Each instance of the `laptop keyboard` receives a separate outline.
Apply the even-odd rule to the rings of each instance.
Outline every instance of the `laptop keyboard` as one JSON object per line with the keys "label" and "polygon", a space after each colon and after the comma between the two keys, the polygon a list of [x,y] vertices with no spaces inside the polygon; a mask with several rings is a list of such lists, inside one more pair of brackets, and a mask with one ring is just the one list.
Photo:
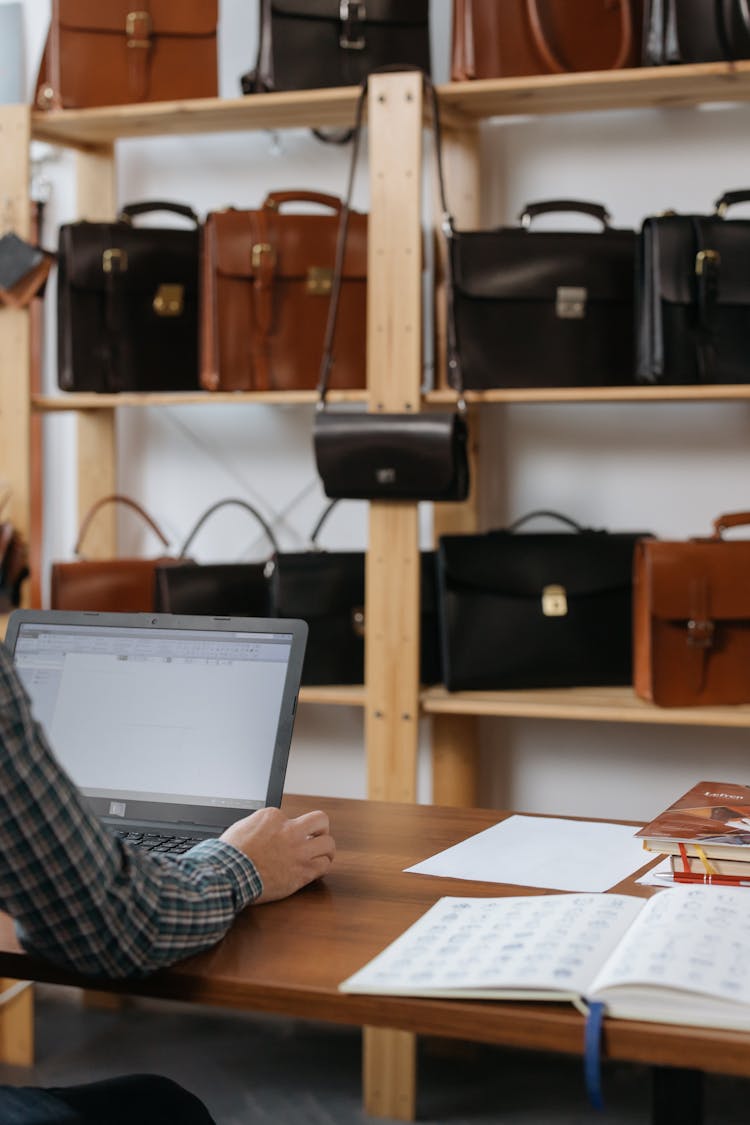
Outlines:
{"label": "laptop keyboard", "polygon": [[184,853],[201,841],[203,838],[172,835],[163,835],[152,833],[145,833],[122,830],[114,830],[113,835],[124,840],[129,844],[142,850],[177,855]]}

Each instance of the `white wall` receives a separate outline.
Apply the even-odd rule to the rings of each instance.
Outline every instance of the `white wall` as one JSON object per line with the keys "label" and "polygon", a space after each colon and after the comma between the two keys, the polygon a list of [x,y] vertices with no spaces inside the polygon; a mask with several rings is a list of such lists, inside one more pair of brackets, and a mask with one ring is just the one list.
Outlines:
{"label": "white wall", "polygon": [[[535,507],[556,508],[585,523],[679,537],[705,533],[716,513],[750,508],[748,404],[522,406],[486,409],[482,429],[488,467],[485,483],[485,523],[498,525]],[[483,126],[485,224],[512,222],[525,201],[572,196],[606,203],[616,226],[637,226],[646,214],[669,208],[706,211],[724,189],[750,185],[750,156],[745,137],[750,105],[516,119]],[[311,409],[299,407],[183,407],[119,411],[121,488],[142,499],[177,542],[203,508],[224,495],[243,494],[261,504],[289,549],[302,545],[324,502],[314,471],[310,443]],[[748,736],[740,731],[606,724],[495,720],[483,723],[485,800],[532,810],[645,818],[701,776],[745,780]],[[271,188],[307,187],[343,192],[349,151],[321,144],[302,131],[122,142],[118,147],[119,201],[157,197],[188,201],[201,212],[230,203],[255,207]],[[363,796],[362,715],[344,708],[301,708],[287,786],[298,791]],[[47,421],[47,555],[52,559],[68,556],[75,536],[70,422],[59,417]],[[254,62],[257,6],[244,0],[223,0],[220,27],[220,91],[235,96],[238,76]],[[220,517],[195,553],[202,558],[256,557],[266,548],[254,531],[232,512]],[[45,240],[52,245],[56,223],[74,218],[69,155],[44,168],[53,186]],[[363,547],[366,533],[365,505],[348,503],[337,512],[323,538],[330,547]],[[30,88],[48,17],[47,0],[24,0]],[[432,0],[436,77],[443,81],[447,72],[450,3]],[[125,521],[121,533],[126,550],[140,546],[140,535]],[[428,799],[428,756],[423,751],[420,778],[421,798]],[[366,176],[361,174],[354,205],[367,207]],[[429,511],[424,512],[424,536],[429,535]]]}

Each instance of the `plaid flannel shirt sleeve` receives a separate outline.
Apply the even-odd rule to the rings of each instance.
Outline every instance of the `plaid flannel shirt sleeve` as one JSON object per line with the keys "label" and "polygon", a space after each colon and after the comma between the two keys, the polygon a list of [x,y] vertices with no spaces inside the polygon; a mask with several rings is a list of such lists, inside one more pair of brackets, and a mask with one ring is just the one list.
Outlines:
{"label": "plaid flannel shirt sleeve", "polygon": [[5,647],[0,644],[0,907],[14,918],[20,941],[28,951],[85,974],[112,978],[144,975],[217,943],[240,910],[262,893],[262,882],[252,862],[235,847],[218,840],[205,841],[178,858],[139,853],[108,834],[86,808],[76,788],[54,758],[42,730],[31,715],[30,704]]}

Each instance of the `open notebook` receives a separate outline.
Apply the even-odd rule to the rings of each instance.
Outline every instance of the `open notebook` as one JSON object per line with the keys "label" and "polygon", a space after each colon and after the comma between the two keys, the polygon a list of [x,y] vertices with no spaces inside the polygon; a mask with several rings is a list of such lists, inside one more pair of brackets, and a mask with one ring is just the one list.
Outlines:
{"label": "open notebook", "polygon": [[665,890],[648,899],[625,895],[578,893],[500,898],[443,898],[371,962],[340,985],[343,992],[430,997],[570,1001],[585,1013],[589,1002],[601,1001],[610,1017],[743,1030],[750,1030],[750,971],[747,954],[750,943],[750,892],[742,889],[696,886]]}
{"label": "open notebook", "polygon": [[188,617],[169,615],[76,613],[24,609],[11,614],[6,640],[38,721],[43,725],[55,754],[106,826],[138,845],[180,850],[182,843],[167,844],[179,836],[183,842],[219,835],[230,823],[263,806],[280,804],[295,714],[307,628],[303,622],[280,619]]}

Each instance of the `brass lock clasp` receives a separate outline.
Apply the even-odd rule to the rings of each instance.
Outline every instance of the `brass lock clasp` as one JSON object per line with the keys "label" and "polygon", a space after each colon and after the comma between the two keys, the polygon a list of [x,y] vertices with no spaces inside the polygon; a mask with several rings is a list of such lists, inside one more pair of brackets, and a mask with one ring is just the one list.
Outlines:
{"label": "brass lock clasp", "polygon": [[103,251],[102,258],[102,269],[104,273],[109,274],[126,272],[128,267],[128,260],[126,251],[118,248],[108,248]]}
{"label": "brass lock clasp", "polygon": [[316,296],[329,296],[332,288],[333,273],[332,269],[326,267],[312,266],[307,269],[306,291],[309,295]]}
{"label": "brass lock clasp", "polygon": [[184,286],[179,284],[162,284],[158,288],[152,304],[153,309],[158,316],[165,317],[176,317],[182,315],[184,307]]}
{"label": "brass lock clasp", "polygon": [[545,616],[550,617],[558,617],[567,615],[568,611],[567,597],[565,588],[561,585],[557,584],[552,584],[544,587],[542,591],[542,611]]}

